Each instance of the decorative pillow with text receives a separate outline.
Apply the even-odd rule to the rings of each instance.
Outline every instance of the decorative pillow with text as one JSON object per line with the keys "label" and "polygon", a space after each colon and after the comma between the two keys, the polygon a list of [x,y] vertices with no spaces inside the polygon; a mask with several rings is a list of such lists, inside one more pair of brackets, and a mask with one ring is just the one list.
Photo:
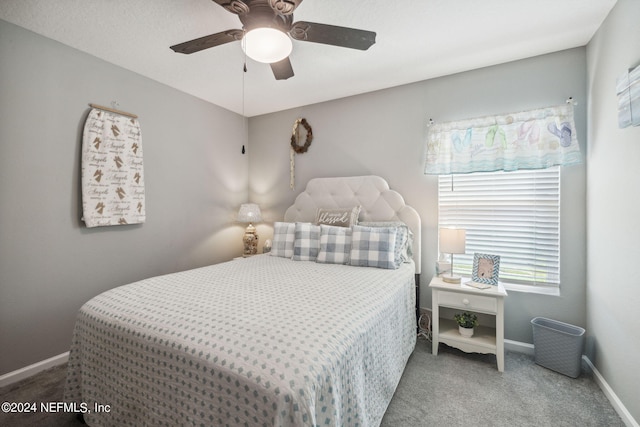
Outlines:
{"label": "decorative pillow with text", "polygon": [[324,209],[322,208],[318,209],[315,223],[319,225],[326,225],[346,227],[350,227],[357,224],[361,206],[357,206],[352,208]]}

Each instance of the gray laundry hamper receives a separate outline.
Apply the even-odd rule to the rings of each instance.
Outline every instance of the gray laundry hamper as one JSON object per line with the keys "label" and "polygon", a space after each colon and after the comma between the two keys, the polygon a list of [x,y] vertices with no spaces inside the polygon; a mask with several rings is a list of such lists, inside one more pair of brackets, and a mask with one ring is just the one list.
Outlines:
{"label": "gray laundry hamper", "polygon": [[580,376],[581,366],[581,361],[583,350],[585,329],[576,326],[554,320],[541,317],[537,317],[532,320],[535,359],[535,363],[573,378]]}

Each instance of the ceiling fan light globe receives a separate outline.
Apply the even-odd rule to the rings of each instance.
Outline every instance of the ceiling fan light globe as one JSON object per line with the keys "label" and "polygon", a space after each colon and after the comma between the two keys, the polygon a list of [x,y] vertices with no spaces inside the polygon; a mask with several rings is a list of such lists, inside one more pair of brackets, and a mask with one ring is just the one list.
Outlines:
{"label": "ceiling fan light globe", "polygon": [[273,28],[256,28],[246,33],[242,41],[242,48],[246,55],[256,61],[264,63],[272,63],[277,62],[289,56],[292,50],[292,42],[288,35],[281,31]]}

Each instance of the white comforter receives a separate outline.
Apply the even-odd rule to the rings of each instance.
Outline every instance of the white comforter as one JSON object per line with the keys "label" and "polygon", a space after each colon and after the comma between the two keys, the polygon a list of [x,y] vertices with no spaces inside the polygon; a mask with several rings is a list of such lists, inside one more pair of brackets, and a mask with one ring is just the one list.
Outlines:
{"label": "white comforter", "polygon": [[[91,426],[182,426],[284,426],[321,425],[366,427],[379,425],[415,343],[415,300],[413,264],[405,264],[398,270],[320,264],[261,255],[254,257],[145,280],[110,290],[88,301],[79,312],[72,341],[65,400],[86,404],[85,421]],[[93,404],[108,405],[109,412],[95,413]]]}

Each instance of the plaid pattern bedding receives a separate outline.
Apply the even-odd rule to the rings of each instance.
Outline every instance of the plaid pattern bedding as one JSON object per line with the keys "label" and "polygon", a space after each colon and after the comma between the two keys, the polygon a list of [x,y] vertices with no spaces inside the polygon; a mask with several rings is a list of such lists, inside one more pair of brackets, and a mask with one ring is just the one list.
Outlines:
{"label": "plaid pattern bedding", "polygon": [[359,225],[367,227],[393,227],[397,229],[396,241],[394,250],[395,254],[395,263],[398,267],[401,263],[408,262],[412,259],[413,253],[412,249],[413,243],[413,234],[407,225],[399,221],[370,221],[358,223]]}
{"label": "plaid pattern bedding", "polygon": [[348,264],[350,259],[352,232],[351,228],[347,228],[339,226],[333,226],[321,225],[320,244],[320,251],[317,258],[317,262],[321,263],[340,264]]}
{"label": "plaid pattern bedding", "polygon": [[269,253],[273,256],[288,258],[292,258],[294,249],[295,231],[295,223],[275,222],[274,225],[274,233],[271,252]]}
{"label": "plaid pattern bedding", "polygon": [[395,248],[397,231],[396,228],[379,228],[375,227],[353,226],[352,241],[350,256],[350,264],[354,266],[373,267],[389,269],[394,269],[398,268],[395,262]]}
{"label": "plaid pattern bedding", "polygon": [[299,222],[295,224],[295,237],[293,255],[293,260],[300,261],[316,261],[320,247],[320,225],[313,225],[309,223],[299,223]]}

